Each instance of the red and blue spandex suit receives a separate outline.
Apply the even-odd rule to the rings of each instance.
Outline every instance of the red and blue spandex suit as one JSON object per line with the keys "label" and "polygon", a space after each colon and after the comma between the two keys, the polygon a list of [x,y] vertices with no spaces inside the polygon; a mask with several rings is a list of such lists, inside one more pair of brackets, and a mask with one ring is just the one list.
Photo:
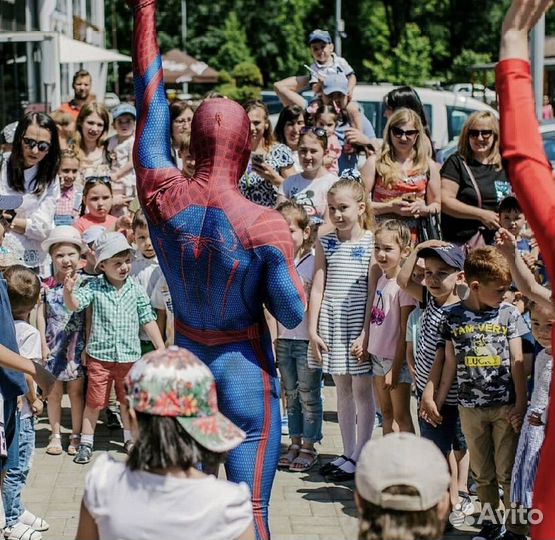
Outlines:
{"label": "red and blue spandex suit", "polygon": [[252,204],[239,193],[237,184],[246,167],[250,153],[250,123],[242,107],[230,100],[216,99],[205,102],[196,112],[192,123],[191,150],[196,162],[196,173],[192,179],[186,179],[170,160],[170,120],[162,79],[161,60],[156,40],[156,2],[134,2],[133,68],[138,119],[134,157],[139,197],[147,218],[154,246],[174,303],[176,344],[193,352],[209,366],[216,379],[220,409],[247,433],[247,440],[230,454],[226,464],[228,478],[232,481],[245,481],[251,489],[258,538],[268,538],[267,509],[280,448],[279,388],[269,334],[264,322],[263,303],[283,325],[291,328],[302,322],[305,306],[303,288],[294,266],[291,236],[285,221],[277,212]]}

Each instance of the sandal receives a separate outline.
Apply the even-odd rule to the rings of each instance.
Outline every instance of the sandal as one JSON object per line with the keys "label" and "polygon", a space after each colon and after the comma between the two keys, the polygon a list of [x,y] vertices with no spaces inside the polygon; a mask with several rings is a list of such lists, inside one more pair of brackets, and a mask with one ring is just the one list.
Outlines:
{"label": "sandal", "polygon": [[288,448],[287,453],[281,456],[278,462],[278,468],[284,468],[289,469],[289,468],[293,462],[298,456],[301,449],[298,444],[291,444]]}
{"label": "sandal", "polygon": [[68,455],[76,455],[77,453],[80,442],[80,435],[76,434],[72,434],[69,438],[69,444],[67,450]]}
{"label": "sandal", "polygon": [[52,434],[49,438],[49,442],[46,448],[46,453],[50,455],[60,455],[63,451],[61,441],[61,434]]}
{"label": "sandal", "polygon": [[315,465],[319,458],[318,454],[315,450],[307,448],[301,448],[298,455],[292,462],[289,468],[289,471],[294,472],[305,472],[311,469]]}

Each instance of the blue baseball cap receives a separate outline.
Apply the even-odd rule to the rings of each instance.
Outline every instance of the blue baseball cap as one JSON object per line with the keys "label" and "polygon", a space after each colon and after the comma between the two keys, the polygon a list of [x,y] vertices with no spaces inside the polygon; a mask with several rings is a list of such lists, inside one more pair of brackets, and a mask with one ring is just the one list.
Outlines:
{"label": "blue baseball cap", "polygon": [[419,257],[425,258],[430,257],[438,257],[449,266],[462,271],[464,267],[465,257],[464,253],[461,247],[454,244],[447,244],[449,245],[438,247],[430,247],[422,249],[418,253]]}
{"label": "blue baseball cap", "polygon": [[346,76],[342,73],[335,74],[326,75],[323,85],[323,94],[328,95],[337,92],[347,95],[348,93],[348,81]]}
{"label": "blue baseball cap", "polygon": [[308,43],[311,44],[317,41],[321,41],[327,44],[332,44],[332,39],[328,31],[317,29],[310,33],[308,40]]}
{"label": "blue baseball cap", "polygon": [[136,108],[129,103],[123,103],[116,106],[111,112],[113,120],[115,120],[119,117],[125,114],[129,114],[136,118]]}

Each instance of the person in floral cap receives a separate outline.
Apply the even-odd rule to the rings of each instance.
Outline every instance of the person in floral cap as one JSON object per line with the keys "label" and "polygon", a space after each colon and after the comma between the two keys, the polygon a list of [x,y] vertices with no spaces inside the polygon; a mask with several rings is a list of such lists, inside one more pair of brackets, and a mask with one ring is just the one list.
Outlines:
{"label": "person in floral cap", "polygon": [[119,539],[156,538],[253,540],[255,536],[250,492],[246,483],[236,484],[207,475],[195,468],[200,463],[216,466],[225,459],[226,453],[239,445],[245,438],[245,433],[219,412],[214,378],[209,369],[192,353],[182,348],[172,347],[166,350],[148,353],[133,365],[125,380],[132,429],[136,441],[126,463],[114,460],[108,453],[99,456],[87,476],[77,534],[78,538]]}

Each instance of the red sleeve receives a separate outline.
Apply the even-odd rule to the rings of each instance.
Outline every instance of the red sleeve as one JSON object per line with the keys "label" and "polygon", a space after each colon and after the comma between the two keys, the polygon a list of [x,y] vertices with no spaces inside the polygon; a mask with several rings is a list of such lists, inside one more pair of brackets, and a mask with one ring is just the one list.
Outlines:
{"label": "red sleeve", "polygon": [[537,238],[551,281],[555,275],[555,183],[551,168],[546,158],[535,112],[529,63],[522,60],[510,59],[499,63],[497,67],[496,78],[501,114],[501,140],[502,156],[508,167],[508,174],[514,191]]}
{"label": "red sleeve", "polygon": [[[502,155],[507,163],[509,177],[518,200],[537,238],[548,272],[552,283],[555,276],[555,183],[551,169],[545,155],[535,111],[529,63],[519,59],[510,59],[499,62],[496,72],[496,81],[499,98],[501,117],[501,135]],[[555,468],[555,398],[555,377],[552,377],[547,428],[534,487],[533,508],[543,513],[543,519],[531,528],[532,540],[551,540],[555,538],[555,482],[553,482],[553,472]],[[555,329],[552,337],[555,343]]]}

